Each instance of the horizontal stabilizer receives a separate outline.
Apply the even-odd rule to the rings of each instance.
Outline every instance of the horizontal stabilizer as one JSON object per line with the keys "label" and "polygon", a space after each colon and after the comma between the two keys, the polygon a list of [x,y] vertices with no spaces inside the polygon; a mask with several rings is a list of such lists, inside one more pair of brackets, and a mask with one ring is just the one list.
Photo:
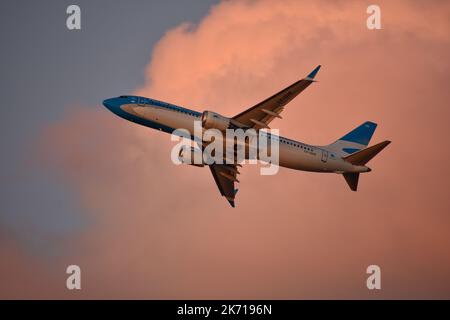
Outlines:
{"label": "horizontal stabilizer", "polygon": [[352,191],[357,191],[358,182],[360,173],[344,173],[343,175],[347,183]]}
{"label": "horizontal stabilizer", "polygon": [[350,155],[346,157],[344,157],[344,159],[354,165],[357,165],[362,166],[366,164],[368,162],[387,146],[387,145],[391,143],[391,141],[384,141],[382,142],[377,144],[357,152]]}

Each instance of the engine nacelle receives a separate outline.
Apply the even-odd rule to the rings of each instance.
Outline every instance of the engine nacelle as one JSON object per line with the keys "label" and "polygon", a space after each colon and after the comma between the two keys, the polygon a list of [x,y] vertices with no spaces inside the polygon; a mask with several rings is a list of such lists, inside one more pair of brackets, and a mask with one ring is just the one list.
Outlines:
{"label": "engine nacelle", "polygon": [[227,129],[231,127],[231,119],[228,118],[220,115],[220,114],[210,111],[204,111],[202,115],[202,127],[205,129],[217,129],[221,131],[225,131]]}
{"label": "engine nacelle", "polygon": [[195,166],[202,167],[205,165],[203,159],[203,154],[201,150],[197,148],[193,147],[186,146],[182,146],[178,155],[179,160],[184,164],[192,165]]}

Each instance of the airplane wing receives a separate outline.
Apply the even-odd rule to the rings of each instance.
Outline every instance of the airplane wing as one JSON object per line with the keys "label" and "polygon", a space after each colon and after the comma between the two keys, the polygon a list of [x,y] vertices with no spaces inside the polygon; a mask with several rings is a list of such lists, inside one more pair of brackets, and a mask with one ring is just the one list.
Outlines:
{"label": "airplane wing", "polygon": [[222,196],[226,197],[226,198],[232,207],[235,207],[234,200],[236,192],[237,194],[237,189],[235,189],[235,182],[239,182],[236,177],[239,173],[236,165],[230,164],[214,164],[209,166],[216,183]]}
{"label": "airplane wing", "polygon": [[298,81],[279,92],[256,105],[232,118],[240,123],[252,128],[258,129],[263,128],[268,128],[268,124],[275,118],[281,118],[280,114],[283,110],[285,105],[288,103],[304,90],[313,82],[315,82],[314,78],[318,72],[321,66],[319,65],[305,78]]}

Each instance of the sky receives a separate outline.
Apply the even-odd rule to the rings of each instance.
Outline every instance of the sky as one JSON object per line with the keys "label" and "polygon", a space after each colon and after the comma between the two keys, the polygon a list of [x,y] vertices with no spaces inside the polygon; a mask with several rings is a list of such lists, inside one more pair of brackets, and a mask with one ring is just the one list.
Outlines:
{"label": "sky", "polygon": [[[70,3],[63,1],[1,3],[1,41],[9,45],[2,47],[3,101],[2,133],[0,239],[0,298],[144,298],[309,299],[450,298],[450,224],[448,192],[450,185],[448,108],[450,4],[445,1],[380,1],[382,30],[369,30],[366,25],[368,3],[361,1],[239,1],[220,2],[134,1],[78,1],[82,16],[82,30],[67,31],[65,10]],[[284,136],[316,145],[329,144],[367,119],[379,124],[372,141],[392,140],[392,144],[370,162],[372,173],[361,175],[358,193],[350,192],[342,177],[281,169],[276,176],[260,176],[257,165],[241,168],[240,187],[234,210],[220,195],[208,169],[174,165],[170,162],[171,136],[126,121],[113,115],[100,104],[103,99],[124,94],[140,94],[201,111],[212,110],[231,117],[308,74],[318,63],[322,65],[317,81],[287,106],[282,117],[271,124]],[[82,290],[68,291],[65,286],[67,265],[78,264],[82,271]],[[382,274],[382,290],[369,291],[366,286],[366,266],[379,264]]]}

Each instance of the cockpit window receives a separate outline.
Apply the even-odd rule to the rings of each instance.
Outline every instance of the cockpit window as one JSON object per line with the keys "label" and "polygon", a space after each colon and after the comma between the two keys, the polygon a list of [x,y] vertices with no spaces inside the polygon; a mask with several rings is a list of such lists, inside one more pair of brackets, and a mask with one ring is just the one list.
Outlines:
{"label": "cockpit window", "polygon": [[118,98],[130,98],[130,96],[123,95]]}

